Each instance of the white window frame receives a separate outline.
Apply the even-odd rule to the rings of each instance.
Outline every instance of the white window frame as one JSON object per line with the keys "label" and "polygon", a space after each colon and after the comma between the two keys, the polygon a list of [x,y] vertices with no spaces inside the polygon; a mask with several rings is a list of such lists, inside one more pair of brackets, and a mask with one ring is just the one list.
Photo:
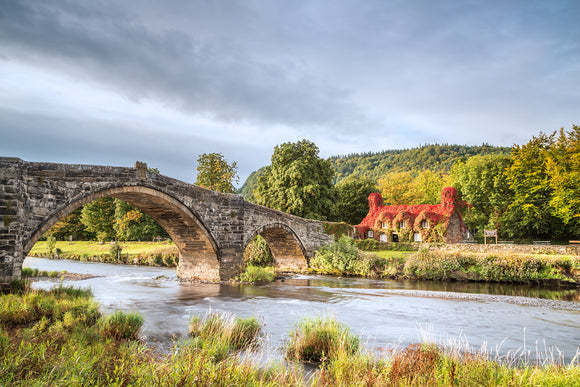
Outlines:
{"label": "white window frame", "polygon": [[387,242],[388,240],[387,235],[383,233],[381,233],[379,237],[379,241],[382,242]]}
{"label": "white window frame", "polygon": [[369,238],[373,238],[374,236],[374,234],[372,230],[369,230],[367,234],[368,239]]}
{"label": "white window frame", "polygon": [[428,220],[424,219],[423,221],[422,219],[421,225],[423,229],[427,229],[430,228]]}
{"label": "white window frame", "polygon": [[406,224],[404,220],[400,220],[402,221],[399,221],[398,226],[399,226],[398,228],[400,229],[405,228]]}
{"label": "white window frame", "polygon": [[422,242],[422,237],[420,233],[414,233],[414,237],[413,235],[414,242]]}

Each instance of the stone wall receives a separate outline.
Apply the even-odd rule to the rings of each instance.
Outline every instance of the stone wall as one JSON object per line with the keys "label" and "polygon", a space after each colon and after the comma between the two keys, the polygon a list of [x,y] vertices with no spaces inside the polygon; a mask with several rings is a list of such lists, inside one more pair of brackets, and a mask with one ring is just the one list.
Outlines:
{"label": "stone wall", "polygon": [[459,243],[455,244],[450,244],[438,245],[434,248],[444,251],[466,251],[480,253],[500,253],[515,254],[519,253],[526,254],[555,254],[576,255],[580,255],[580,245],[528,245],[506,244],[488,244]]}
{"label": "stone wall", "polygon": [[243,261],[243,251],[248,242],[257,234],[262,233],[268,241],[278,263],[289,268],[303,268],[318,246],[331,240],[331,236],[324,234],[321,222],[307,220],[246,202],[239,195],[225,194],[215,192],[148,171],[145,163],[136,163],[135,168],[26,162],[19,159],[0,157],[0,268],[0,283],[20,277],[22,261],[37,240],[55,223],[80,206],[96,199],[107,196],[118,198],[136,206],[156,219],[166,230],[175,242],[180,252],[179,276],[188,279],[196,278],[210,280],[227,279],[237,274]]}

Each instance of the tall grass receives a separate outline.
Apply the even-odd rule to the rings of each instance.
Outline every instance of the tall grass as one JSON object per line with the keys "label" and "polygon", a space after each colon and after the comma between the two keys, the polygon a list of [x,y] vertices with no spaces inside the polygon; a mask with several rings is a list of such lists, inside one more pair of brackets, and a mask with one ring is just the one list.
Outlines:
{"label": "tall grass", "polygon": [[241,282],[250,283],[271,282],[275,280],[277,276],[275,268],[271,267],[265,267],[248,265],[244,269],[239,275],[239,279]]}
{"label": "tall grass", "polygon": [[290,339],[286,348],[286,357],[291,360],[297,361],[316,362],[324,361],[328,358],[333,359],[343,355],[351,356],[356,354],[361,350],[359,338],[351,333],[348,327],[339,323],[336,319],[330,318],[317,317],[315,318],[306,318],[298,322],[295,328],[290,334]]}
{"label": "tall grass", "polygon": [[[54,385],[105,386],[306,386],[538,386],[580,386],[580,358],[576,359],[569,364],[555,363],[546,357],[541,363],[529,363],[526,349],[512,354],[509,359],[494,357],[483,351],[473,351],[462,343],[450,343],[442,346],[430,343],[416,344],[384,354],[369,354],[362,350],[359,338],[334,319],[314,318],[301,320],[291,334],[288,349],[291,354],[311,354],[288,357],[305,361],[323,361],[311,379],[305,381],[302,369],[277,365],[257,365],[239,355],[239,350],[251,348],[262,328],[255,318],[241,319],[230,315],[214,314],[192,318],[190,328],[193,339],[176,345],[167,355],[156,351],[139,341],[128,340],[122,335],[108,334],[101,328],[106,324],[121,326],[132,319],[119,312],[103,318],[87,291],[66,287],[49,291],[28,291],[21,295],[3,294],[0,300],[0,386]],[[224,355],[216,356],[216,346],[202,344],[217,338],[228,347]]]}

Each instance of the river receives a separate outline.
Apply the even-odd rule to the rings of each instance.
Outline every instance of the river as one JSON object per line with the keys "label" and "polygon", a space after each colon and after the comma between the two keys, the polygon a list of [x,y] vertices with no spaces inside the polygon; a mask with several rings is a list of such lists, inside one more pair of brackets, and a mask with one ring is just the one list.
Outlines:
{"label": "river", "polygon": [[[535,286],[380,280],[298,275],[269,284],[256,286],[244,285],[185,283],[178,281],[175,269],[45,259],[27,257],[23,266],[50,271],[57,270],[99,276],[83,280],[58,283],[91,288],[95,298],[108,311],[117,309],[141,312],[145,318],[143,333],[146,341],[164,350],[171,348],[173,342],[186,335],[189,318],[195,314],[202,316],[209,312],[227,312],[244,317],[255,316],[264,324],[265,355],[270,359],[281,359],[281,349],[295,323],[305,316],[333,316],[359,334],[369,350],[380,351],[386,349],[401,348],[410,343],[428,340],[470,347],[477,350],[483,346],[490,354],[502,356],[525,353],[528,359],[559,357],[568,363],[580,349],[580,290],[552,290]],[[54,281],[46,280],[33,283],[36,288],[47,288],[55,285]]]}

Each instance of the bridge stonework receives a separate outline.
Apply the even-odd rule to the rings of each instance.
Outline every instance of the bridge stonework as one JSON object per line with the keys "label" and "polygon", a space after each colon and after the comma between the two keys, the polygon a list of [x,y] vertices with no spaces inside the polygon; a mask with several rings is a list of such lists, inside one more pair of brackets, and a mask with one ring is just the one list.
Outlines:
{"label": "bridge stonework", "polygon": [[80,206],[104,196],[121,199],[139,208],[153,217],[170,235],[180,252],[178,276],[183,279],[222,280],[231,278],[237,274],[243,261],[243,249],[258,233],[264,237],[272,250],[275,265],[288,269],[304,269],[317,248],[332,240],[332,236],[326,234],[320,221],[308,220],[244,201],[240,195],[219,193],[148,171],[145,163],[136,163],[135,168],[27,162],[17,158],[0,157],[0,284],[21,278],[22,262],[32,247],[51,226]]}

